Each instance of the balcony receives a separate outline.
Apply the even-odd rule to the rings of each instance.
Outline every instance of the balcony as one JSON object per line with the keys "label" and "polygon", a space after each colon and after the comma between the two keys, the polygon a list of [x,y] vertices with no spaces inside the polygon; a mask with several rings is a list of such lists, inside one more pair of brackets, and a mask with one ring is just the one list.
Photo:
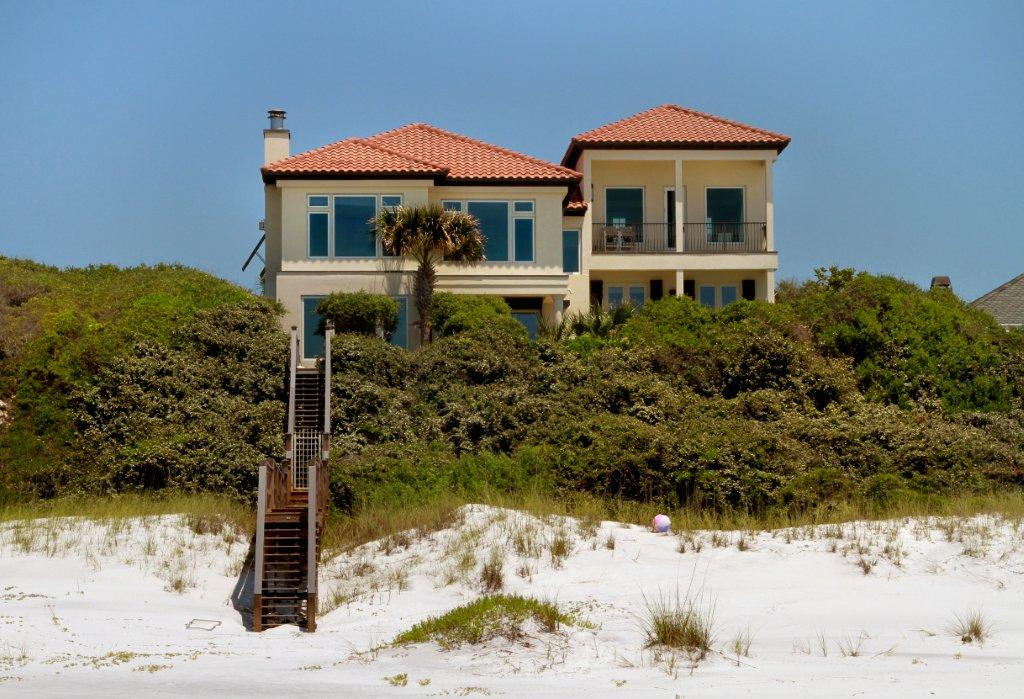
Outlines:
{"label": "balcony", "polygon": [[619,224],[594,223],[592,253],[597,254],[638,254],[687,253],[758,253],[767,251],[766,224],[762,222],[750,223],[720,223],[700,222],[683,224],[683,250],[676,250],[675,223],[663,223]]}

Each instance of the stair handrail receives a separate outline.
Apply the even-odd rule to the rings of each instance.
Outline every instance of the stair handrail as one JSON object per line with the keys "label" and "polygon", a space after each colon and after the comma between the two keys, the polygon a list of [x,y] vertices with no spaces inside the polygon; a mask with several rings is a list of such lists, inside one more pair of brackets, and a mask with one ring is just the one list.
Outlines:
{"label": "stair handrail", "polygon": [[295,431],[296,376],[297,372],[298,336],[296,326],[292,326],[290,332],[289,365],[289,387],[286,441],[286,450],[287,456],[293,464],[295,460],[295,445],[292,436]]}
{"label": "stair handrail", "polygon": [[306,568],[307,575],[306,586],[307,601],[306,612],[306,630],[310,632],[315,631],[316,625],[318,563],[318,547],[317,543],[319,531],[318,520],[319,481],[321,472],[326,471],[321,466],[321,459],[314,459],[308,464],[309,472],[309,481],[307,493],[307,542],[306,551],[307,555]]}
{"label": "stair handrail", "polygon": [[274,465],[272,459],[265,459],[259,464],[258,475],[258,490],[256,535],[254,559],[253,608],[252,626],[255,631],[260,631],[262,626],[262,601],[264,566],[265,530],[265,523],[268,495],[268,471]]}

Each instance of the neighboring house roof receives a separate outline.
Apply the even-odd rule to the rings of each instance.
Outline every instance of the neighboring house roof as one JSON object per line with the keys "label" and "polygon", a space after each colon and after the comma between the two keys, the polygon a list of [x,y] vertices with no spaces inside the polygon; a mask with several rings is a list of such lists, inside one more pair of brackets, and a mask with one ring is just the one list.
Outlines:
{"label": "neighboring house roof", "polygon": [[788,136],[672,104],[666,104],[574,136],[562,160],[564,166],[575,167],[583,148],[727,148],[754,149],[771,148],[781,152],[791,140]]}
{"label": "neighboring house roof", "polygon": [[1024,326],[1024,274],[1021,274],[984,295],[971,303],[972,306],[990,312],[1002,326]]}
{"label": "neighboring house roof", "polygon": [[571,184],[581,180],[580,172],[426,124],[414,123],[363,139],[347,139],[269,164],[262,169],[264,180],[270,182],[283,177],[345,178],[350,177],[430,177],[440,184],[476,184],[499,183],[532,184]]}

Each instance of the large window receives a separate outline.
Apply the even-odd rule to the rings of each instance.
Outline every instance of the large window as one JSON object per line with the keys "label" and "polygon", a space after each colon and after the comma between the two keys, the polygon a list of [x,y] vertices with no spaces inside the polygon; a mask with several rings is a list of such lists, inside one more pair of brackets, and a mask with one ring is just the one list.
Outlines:
{"label": "large window", "polygon": [[735,187],[708,187],[706,191],[706,217],[708,242],[743,242],[744,201],[744,189]]}
{"label": "large window", "polygon": [[465,211],[477,218],[485,239],[484,257],[486,261],[501,262],[535,262],[535,234],[534,201],[472,201],[442,200],[442,207],[447,210]]}
{"label": "large window", "polygon": [[485,247],[484,251],[485,259],[489,261],[509,261],[509,243],[508,239],[509,227],[509,209],[508,202],[468,202],[468,213],[477,218],[485,239]]}
{"label": "large window", "polygon": [[394,297],[399,306],[398,319],[395,329],[389,338],[389,342],[393,345],[408,349],[409,345],[409,308],[408,297],[403,296],[399,297]]}
{"label": "large window", "polygon": [[641,285],[634,285],[622,286],[617,285],[608,287],[608,304],[609,308],[614,308],[627,302],[636,307],[643,306],[646,300],[646,287]]}
{"label": "large window", "polygon": [[372,234],[372,227],[370,223],[376,212],[376,197],[372,195],[347,195],[334,197],[334,257],[376,257],[376,244]]}
{"label": "large window", "polygon": [[325,297],[319,296],[302,296],[302,303],[303,316],[301,353],[304,358],[309,359],[323,356],[325,348],[325,339],[320,329],[321,317],[316,310],[318,303]]}
{"label": "large window", "polygon": [[644,190],[640,188],[606,188],[605,192],[606,198],[606,223],[611,225],[622,226],[633,224],[641,224],[644,219]]}
{"label": "large window", "polygon": [[723,308],[736,301],[739,295],[739,289],[737,285],[732,284],[718,285],[701,285],[699,288],[699,300],[702,305],[709,308]]}
{"label": "large window", "polygon": [[568,273],[578,273],[580,270],[580,232],[577,230],[564,230],[562,236],[563,272]]}
{"label": "large window", "polygon": [[380,208],[402,206],[404,197],[400,194],[344,195],[310,194],[307,198],[308,257],[313,258],[340,257],[375,257],[379,254],[378,243],[372,234],[372,226],[369,222]]}

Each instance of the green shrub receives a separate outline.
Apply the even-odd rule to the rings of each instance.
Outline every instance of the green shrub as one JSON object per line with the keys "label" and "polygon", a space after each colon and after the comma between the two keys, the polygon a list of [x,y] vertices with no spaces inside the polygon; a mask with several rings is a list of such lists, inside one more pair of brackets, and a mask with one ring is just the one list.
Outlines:
{"label": "green shrub", "polygon": [[317,312],[321,317],[321,324],[332,320],[337,333],[356,333],[366,335],[373,335],[386,338],[395,330],[398,321],[399,305],[397,301],[383,294],[374,294],[363,291],[354,292],[335,292],[322,299],[317,306]]}
{"label": "green shrub", "polygon": [[57,489],[121,492],[169,488],[188,491],[211,491],[246,498],[254,494],[257,465],[262,459],[280,453],[284,406],[282,373],[286,365],[287,339],[278,327],[276,307],[257,299],[230,308],[199,312],[194,321],[175,335],[170,347],[157,343],[139,343],[131,356],[116,359],[100,370],[91,387],[77,394],[72,404],[76,424],[75,457],[62,464]]}
{"label": "green shrub", "polygon": [[431,312],[431,324],[435,337],[445,337],[464,332],[496,327],[508,333],[526,335],[525,328],[512,317],[510,306],[499,296],[456,294],[448,292],[434,294]]}
{"label": "green shrub", "polygon": [[1002,330],[989,314],[971,307],[943,288],[925,292],[912,284],[892,277],[855,274],[850,269],[818,269],[816,278],[780,297],[781,304],[789,306],[810,329],[825,354],[852,359],[860,388],[866,397],[908,407],[911,402],[937,399],[947,411],[978,410],[1007,411],[1024,393],[1024,383],[1019,365],[1020,347],[1014,337]]}
{"label": "green shrub", "polygon": [[122,269],[109,265],[59,269],[28,261],[0,257],[0,397],[11,405],[11,423],[7,429],[0,428],[0,478],[7,489],[43,495],[54,495],[57,482],[55,475],[63,462],[78,459],[76,430],[69,399],[90,385],[104,366],[131,353],[137,341],[167,342],[202,309],[226,308],[252,298],[247,291],[202,272],[177,265],[142,266]]}

